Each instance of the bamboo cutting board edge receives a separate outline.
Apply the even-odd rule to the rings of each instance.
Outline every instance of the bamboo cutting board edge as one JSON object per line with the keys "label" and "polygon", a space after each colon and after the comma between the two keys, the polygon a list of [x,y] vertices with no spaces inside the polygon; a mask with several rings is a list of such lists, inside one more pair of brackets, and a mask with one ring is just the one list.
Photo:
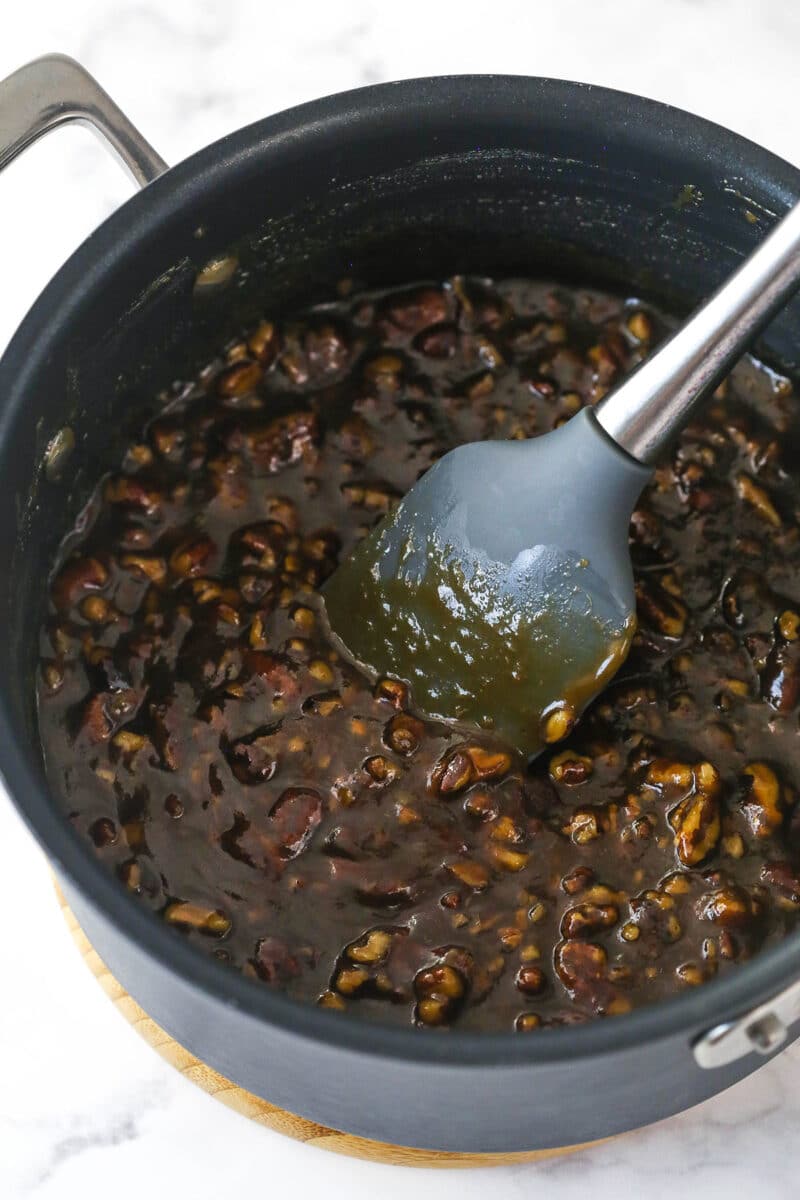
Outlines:
{"label": "bamboo cutting board edge", "polygon": [[427,1150],[384,1143],[345,1133],[316,1123],[271,1104],[240,1087],[205,1064],[176,1041],[147,1014],[112,975],[87,938],[61,892],[56,885],[59,903],[70,933],[87,967],[116,1008],[147,1044],[186,1078],[217,1100],[256,1123],[308,1145],[364,1160],[403,1166],[442,1168],[482,1167],[537,1162],[598,1145],[607,1139],[551,1149],[504,1153],[476,1153]]}

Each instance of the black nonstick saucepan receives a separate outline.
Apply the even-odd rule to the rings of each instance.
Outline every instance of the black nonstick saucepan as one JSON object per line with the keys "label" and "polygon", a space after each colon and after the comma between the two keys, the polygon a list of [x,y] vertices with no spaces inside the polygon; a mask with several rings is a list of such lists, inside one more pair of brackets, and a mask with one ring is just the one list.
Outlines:
{"label": "black nonstick saucepan", "polygon": [[[86,119],[106,135],[144,187],[85,242],[43,291],[0,362],[0,767],[12,800],[49,857],[79,920],[107,966],[156,1021],[191,1051],[235,1082],[291,1112],[363,1137],[429,1149],[500,1152],[576,1144],[642,1125],[702,1100],[747,1074],[792,1036],[800,1013],[800,936],[795,934],[735,972],[667,1002],[623,1016],[531,1036],[443,1034],[388,1028],[296,1003],[200,954],[131,898],[72,831],[45,783],[36,728],[33,676],[48,573],[61,539],[98,478],[113,462],[158,389],[177,377],[189,377],[207,349],[259,313],[325,298],[343,275],[368,285],[466,272],[574,277],[627,290],[685,311],[714,288],[800,195],[800,171],[722,128],[663,105],[586,85],[520,77],[468,76],[417,80],[371,87],[313,102],[235,132],[170,170],[77,63],[51,56],[0,82],[0,167],[44,131],[67,119]],[[800,301],[771,325],[760,351],[770,362],[789,369],[800,359]]]}

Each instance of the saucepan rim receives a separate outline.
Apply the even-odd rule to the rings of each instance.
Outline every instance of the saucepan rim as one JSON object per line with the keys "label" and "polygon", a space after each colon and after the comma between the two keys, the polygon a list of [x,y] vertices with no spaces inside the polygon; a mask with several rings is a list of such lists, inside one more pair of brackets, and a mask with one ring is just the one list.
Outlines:
{"label": "saucepan rim", "polygon": [[[761,147],[713,123],[658,102],[591,85],[523,76],[468,75],[431,77],[370,86],[316,100],[245,127],[198,151],[123,204],[75,251],[36,300],[0,361],[0,447],[12,435],[15,412],[31,393],[29,385],[54,338],[96,288],[134,254],[137,245],[248,161],[289,140],[302,148],[304,138],[323,127],[358,136],[360,128],[407,110],[493,113],[518,116],[522,104],[533,114],[540,106],[597,132],[598,144],[608,130],[685,162],[688,178],[693,171],[734,162],[739,177],[753,181],[780,207],[800,197],[800,171]],[[482,1065],[524,1069],[535,1064],[602,1057],[685,1031],[688,1038],[763,1001],[800,975],[800,931],[722,979],[624,1015],[524,1037],[514,1033],[464,1033],[454,1029],[439,1037],[332,1012],[287,997],[223,965],[184,940],[125,891],[66,822],[40,771],[32,768],[18,744],[10,697],[0,680],[0,767],[10,798],[60,876],[113,925],[115,932],[144,950],[164,970],[223,1004],[298,1038],[339,1047],[353,1053],[451,1067]]]}

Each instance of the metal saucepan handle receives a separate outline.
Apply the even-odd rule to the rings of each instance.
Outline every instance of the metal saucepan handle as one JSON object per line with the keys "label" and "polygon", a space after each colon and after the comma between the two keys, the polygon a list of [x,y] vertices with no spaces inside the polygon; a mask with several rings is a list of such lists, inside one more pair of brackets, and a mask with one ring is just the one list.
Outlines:
{"label": "metal saucepan handle", "polygon": [[701,1068],[712,1069],[727,1065],[752,1052],[769,1056],[788,1040],[791,1026],[800,1019],[800,981],[795,981],[769,1000],[736,1019],[718,1025],[704,1033],[694,1044],[694,1058]]}
{"label": "metal saucepan handle", "polygon": [[47,132],[71,121],[87,125],[103,137],[139,186],[144,186],[167,170],[167,164],[142,136],[99,84],[78,62],[64,55],[52,54],[34,60],[0,82],[0,170]]}

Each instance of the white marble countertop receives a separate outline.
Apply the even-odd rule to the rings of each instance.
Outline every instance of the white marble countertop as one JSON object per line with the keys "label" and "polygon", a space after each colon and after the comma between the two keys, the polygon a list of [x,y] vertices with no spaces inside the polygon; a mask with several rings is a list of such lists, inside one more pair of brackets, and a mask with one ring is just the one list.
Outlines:
{"label": "white marble countertop", "polygon": [[[511,1198],[537,1194],[555,1200],[601,1195],[665,1200],[676,1195],[716,1200],[727,1193],[778,1200],[797,1195],[800,1166],[800,1046],[787,1051],[746,1081],[691,1112],[578,1155],[544,1164],[464,1173],[415,1172],[347,1160],[290,1142],[237,1116],[201,1093],[152,1053],[117,1014],[84,967],[66,934],[42,856],[18,822],[0,789],[0,943],[3,953],[2,1019],[0,1023],[0,1196],[4,1198],[141,1200],[143,1195],[200,1199],[273,1194],[384,1197],[480,1197],[488,1186]],[[576,0],[443,4],[409,0],[395,6],[371,0],[283,5],[255,0],[130,0],[33,0],[4,9],[0,78],[31,57],[55,49],[76,55],[91,69],[170,162],[246,122],[314,96],[384,79],[464,71],[529,73],[592,81],[667,100],[728,125],[794,161],[800,161],[796,63],[800,49],[800,6],[779,0]],[[128,195],[129,185],[117,167],[82,130],[69,130],[34,149],[0,179],[0,237],[4,282],[0,297],[0,348],[58,265],[89,231]]]}

